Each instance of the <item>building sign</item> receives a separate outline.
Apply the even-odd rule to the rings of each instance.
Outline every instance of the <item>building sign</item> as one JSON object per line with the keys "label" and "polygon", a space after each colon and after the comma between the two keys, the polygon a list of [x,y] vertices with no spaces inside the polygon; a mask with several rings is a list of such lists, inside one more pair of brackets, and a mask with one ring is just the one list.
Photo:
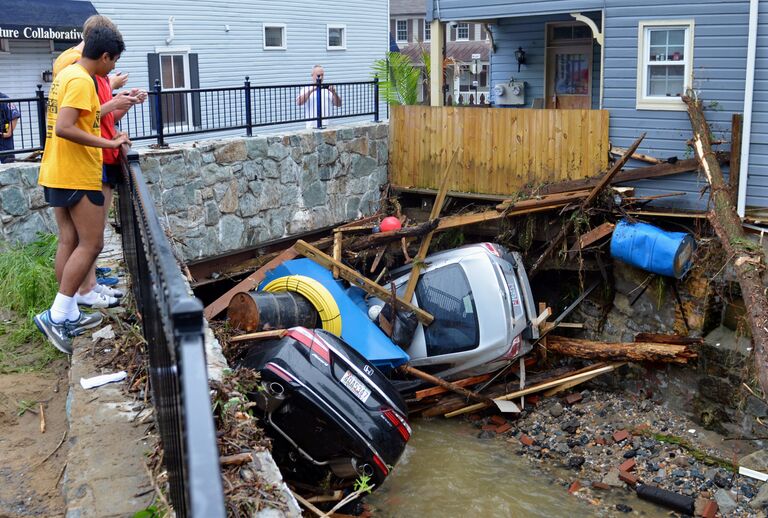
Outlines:
{"label": "building sign", "polygon": [[15,39],[38,40],[80,41],[82,38],[82,28],[38,26],[18,26],[4,27],[0,26],[0,39]]}

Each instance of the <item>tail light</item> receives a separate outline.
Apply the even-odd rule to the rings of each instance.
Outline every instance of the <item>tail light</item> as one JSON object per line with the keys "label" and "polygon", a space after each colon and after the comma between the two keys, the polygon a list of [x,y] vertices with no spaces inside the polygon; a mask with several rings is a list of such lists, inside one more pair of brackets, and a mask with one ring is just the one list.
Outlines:
{"label": "tail light", "polygon": [[403,438],[406,443],[409,440],[411,435],[411,429],[406,420],[397,413],[391,408],[383,407],[382,412],[386,418],[398,431]]}
{"label": "tail light", "polygon": [[481,243],[481,246],[485,248],[487,250],[492,254],[498,257],[501,257],[501,253],[493,244],[488,242],[483,242],[485,243]]}
{"label": "tail light", "polygon": [[374,454],[373,458],[376,465],[383,473],[386,477],[387,474],[388,476],[389,470],[386,464],[378,455]]}
{"label": "tail light", "polygon": [[274,373],[285,381],[289,382],[289,383],[297,381],[287,370],[272,362],[266,363],[266,368]]}

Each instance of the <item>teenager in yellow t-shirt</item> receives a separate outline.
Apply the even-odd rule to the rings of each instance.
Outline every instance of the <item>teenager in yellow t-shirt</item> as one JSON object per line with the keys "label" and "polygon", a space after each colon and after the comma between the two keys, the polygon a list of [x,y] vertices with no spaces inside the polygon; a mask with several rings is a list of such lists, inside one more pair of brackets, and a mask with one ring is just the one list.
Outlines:
{"label": "teenager in yellow t-shirt", "polygon": [[72,354],[71,337],[81,333],[84,329],[97,326],[102,320],[100,313],[86,314],[80,312],[74,296],[103,246],[103,211],[104,197],[101,190],[102,148],[117,148],[130,142],[125,134],[119,134],[111,141],[100,136],[100,105],[93,81],[94,74],[106,76],[114,67],[125,47],[120,32],[106,27],[100,27],[93,30],[86,39],[81,60],[63,70],[56,78],[50,89],[47,125],[47,137],[38,182],[44,189],[46,201],[53,207],[59,233],[59,239],[55,263],[59,289],[51,308],[33,318],[37,326],[60,351]]}

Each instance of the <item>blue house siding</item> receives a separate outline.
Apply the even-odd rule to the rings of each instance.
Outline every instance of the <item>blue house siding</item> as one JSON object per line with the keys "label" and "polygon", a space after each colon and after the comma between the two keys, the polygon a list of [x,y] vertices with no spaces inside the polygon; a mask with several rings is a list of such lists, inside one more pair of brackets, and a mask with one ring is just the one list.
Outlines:
{"label": "blue house siding", "polygon": [[[605,42],[603,108],[610,110],[610,139],[614,146],[627,147],[643,132],[648,133],[639,151],[660,158],[677,157],[681,159],[692,156],[685,142],[691,137],[691,127],[686,111],[637,110],[637,87],[638,26],[641,21],[680,19],[694,21],[693,66],[694,88],[703,100],[715,138],[730,140],[731,114],[743,112],[750,0],[680,0],[608,0],[596,2],[591,0],[473,0],[440,0],[440,18],[444,20],[465,20],[478,19],[495,20],[494,33],[499,50],[492,57],[491,84],[506,81],[513,77],[527,81],[528,107],[533,98],[542,96],[544,91],[544,22],[570,18],[559,13],[605,11]],[[760,2],[757,60],[747,202],[748,206],[768,206],[768,2]],[[635,183],[639,195],[685,192],[686,196],[659,200],[656,204],[691,209],[706,208],[709,196],[699,194],[708,184],[694,173]],[[518,75],[513,53],[519,44],[527,51],[528,63]],[[595,78],[599,78],[599,46],[595,45]],[[595,82],[593,107],[598,106],[599,85]],[[436,1],[427,0],[427,10],[435,8]],[[630,162],[630,167],[647,164]]]}
{"label": "blue house siding", "polygon": [[[491,54],[491,86],[513,79],[526,81],[526,107],[531,108],[534,98],[543,98],[545,94],[544,74],[546,51],[546,22],[575,21],[569,14],[558,14],[558,15],[511,18],[501,19],[492,29],[497,52]],[[592,73],[593,77],[592,94],[592,109],[599,109],[600,75],[600,46],[593,41]],[[526,62],[518,73],[518,66],[513,52],[521,46],[526,52]],[[601,21],[601,13],[584,13],[596,21],[599,28]],[[496,101],[491,88],[491,103]]]}
{"label": "blue house siding", "polygon": [[[695,23],[693,57],[694,89],[698,91],[707,109],[707,116],[716,138],[730,139],[731,114],[743,111],[749,4],[748,0],[734,0],[727,2],[708,0],[672,4],[667,0],[646,0],[644,6],[638,7],[635,0],[609,1],[606,11],[604,89],[604,108],[610,111],[610,139],[615,146],[626,147],[644,131],[647,135],[640,148],[640,152],[661,158],[676,156],[680,158],[691,157],[686,142],[691,136],[691,127],[686,111],[636,110],[638,25],[641,20],[693,19]],[[684,174],[657,180],[636,182],[637,195],[650,195],[685,192],[685,196],[659,200],[656,204],[687,209],[706,209],[709,197],[699,195],[708,182],[694,174]]]}
{"label": "blue house siding", "polygon": [[750,206],[768,207],[768,201],[768,2],[759,2],[758,31],[752,121],[751,144],[749,158],[749,178],[746,203]]}

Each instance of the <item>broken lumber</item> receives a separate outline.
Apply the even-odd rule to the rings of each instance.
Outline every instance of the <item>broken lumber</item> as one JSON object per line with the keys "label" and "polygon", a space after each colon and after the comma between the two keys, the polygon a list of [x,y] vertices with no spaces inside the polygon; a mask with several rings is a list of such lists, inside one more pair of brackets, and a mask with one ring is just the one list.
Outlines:
{"label": "broken lumber", "polygon": [[[586,381],[593,378],[597,375],[604,374],[624,365],[624,363],[614,363],[587,371],[571,376],[542,383],[495,398],[493,400],[498,400],[507,401],[525,395],[542,391],[554,387],[579,380]],[[447,418],[483,409],[489,406],[487,403],[478,403],[444,414]]]}
{"label": "broken lumber", "polygon": [[[440,395],[452,390],[440,386],[421,390],[414,392],[414,399],[419,400],[429,397]],[[452,382],[456,387],[465,387],[484,382],[491,378],[491,374],[485,374],[483,375],[475,376]]]}
{"label": "broken lumber", "polygon": [[229,343],[235,343],[245,341],[252,341],[269,339],[274,338],[280,338],[288,331],[285,329],[276,329],[274,330],[262,331],[235,336],[229,339]]}
{"label": "broken lumber", "polygon": [[[664,161],[658,158],[648,155],[641,153],[636,152],[631,154],[631,159],[647,162],[653,164],[665,163]],[[610,151],[612,154],[620,156],[626,154],[627,150],[626,148],[616,147],[612,147]]]}
{"label": "broken lumber", "polygon": [[225,456],[220,457],[220,464],[223,466],[240,465],[249,463],[253,461],[253,455],[250,451],[245,453],[241,453]]}
{"label": "broken lumber", "polygon": [[732,202],[732,197],[712,148],[710,127],[705,118],[701,99],[695,99],[685,94],[682,99],[686,105],[693,132],[693,148],[711,188],[711,200],[708,218],[720,240],[728,257],[732,258],[746,308],[754,345],[757,376],[764,395],[768,393],[768,298],[765,292],[764,276],[766,261],[763,250],[745,235],[742,223]]}
{"label": "broken lumber", "polygon": [[215,317],[228,306],[232,298],[235,294],[254,290],[265,277],[267,273],[286,261],[296,257],[298,253],[292,246],[279,254],[274,258],[264,265],[210,304],[204,310],[204,316],[208,321]]}
{"label": "broken lumber", "polygon": [[610,222],[606,222],[581,235],[578,240],[569,251],[574,253],[580,251],[580,250],[589,246],[599,240],[612,233],[616,225]]}
{"label": "broken lumber", "polygon": [[558,336],[548,335],[546,350],[571,357],[594,360],[629,361],[643,361],[685,364],[691,359],[695,359],[698,355],[685,344],[674,344],[650,342],[619,342],[609,343]]}
{"label": "broken lumber", "polygon": [[[344,264],[336,261],[331,257],[309,244],[299,239],[292,248],[298,253],[312,260],[329,270],[334,266],[339,267],[340,277],[350,283],[362,289],[368,293],[384,300],[388,300],[392,297],[390,291],[369,279],[355,270]],[[413,312],[416,316],[423,324],[428,325],[434,320],[433,316],[427,312],[415,306],[408,301],[398,296],[395,300],[395,304],[398,310]]]}
{"label": "broken lumber", "polygon": [[422,224],[406,227],[396,230],[367,235],[354,238],[346,239],[343,246],[345,250],[354,251],[358,251],[366,249],[396,241],[402,238],[420,237],[436,229],[439,223],[439,219],[433,219]]}
{"label": "broken lumber", "polygon": [[[626,163],[645,137],[647,133],[643,133],[632,145],[621,158],[609,170],[604,176],[599,179],[597,183],[591,190],[588,195],[581,203],[581,210],[588,208],[604,188],[609,185],[613,178]],[[550,243],[531,268],[529,272],[529,277],[533,277],[541,266],[552,254],[566,236],[570,232],[573,222],[572,218],[568,218],[560,231]]]}
{"label": "broken lumber", "polygon": [[639,333],[635,335],[635,342],[652,342],[683,345],[703,345],[703,338],[697,337],[691,337],[679,335],[648,333]]}
{"label": "broken lumber", "polygon": [[456,393],[474,401],[487,403],[491,402],[490,398],[483,396],[452,383],[417,369],[408,365],[402,365],[400,370],[414,377],[433,384]]}
{"label": "broken lumber", "polygon": [[[416,289],[420,274],[422,268],[429,249],[434,231],[429,231],[421,242],[417,254],[414,259],[413,264],[403,297],[407,301],[411,301]],[[452,168],[453,163],[458,153],[458,147],[454,152],[443,174],[440,187],[429,217],[430,222],[438,218],[442,209],[447,194],[448,182]]]}

